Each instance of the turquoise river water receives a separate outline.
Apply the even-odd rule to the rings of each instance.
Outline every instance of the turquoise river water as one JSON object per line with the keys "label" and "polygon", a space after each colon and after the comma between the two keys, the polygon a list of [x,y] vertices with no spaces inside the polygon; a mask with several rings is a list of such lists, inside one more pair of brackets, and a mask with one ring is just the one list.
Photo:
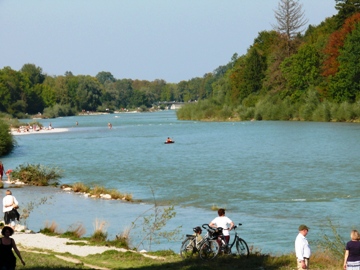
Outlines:
{"label": "turquoise river water", "polygon": [[[94,229],[95,220],[106,221],[109,238],[119,234],[151,206],[153,189],[157,203],[174,205],[177,215],[167,225],[168,230],[182,225],[180,236],[192,232],[192,227],[209,222],[218,214],[210,209],[214,205],[226,208],[228,216],[236,223],[242,222],[241,235],[255,249],[274,254],[292,251],[299,224],[304,223],[311,228],[308,237],[311,245],[325,233],[331,234],[327,225],[330,218],[346,241],[351,229],[360,227],[357,208],[360,202],[360,191],[359,182],[360,124],[348,123],[287,122],[279,121],[216,122],[178,121],[174,110],[151,113],[129,113],[67,117],[40,121],[47,127],[51,121],[53,128],[68,128],[68,132],[16,136],[17,146],[11,155],[1,158],[6,169],[15,168],[21,164],[40,164],[61,168],[64,172],[62,184],[80,182],[90,185],[96,184],[131,194],[136,201],[141,199],[142,203],[127,203],[118,201],[98,200],[64,192],[57,188],[26,187],[12,190],[23,208],[30,201],[37,202],[42,197],[49,197],[48,202],[35,207],[27,222],[30,229],[37,231],[47,222],[55,221],[64,232],[73,224],[82,223],[90,236]],[[181,240],[165,241],[155,245],[152,249],[171,249],[178,251]],[[138,227],[131,232],[134,245],[139,241],[137,234]],[[175,144],[163,144],[168,136],[175,140]],[[109,121],[114,126],[111,130],[106,126]]]}

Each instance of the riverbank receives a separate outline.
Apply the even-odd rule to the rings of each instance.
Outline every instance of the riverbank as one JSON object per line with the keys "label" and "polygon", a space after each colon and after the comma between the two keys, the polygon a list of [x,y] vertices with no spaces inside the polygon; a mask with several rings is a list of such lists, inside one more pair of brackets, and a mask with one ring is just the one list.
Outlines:
{"label": "riverbank", "polygon": [[11,129],[11,134],[15,136],[22,135],[42,134],[58,133],[70,131],[69,130],[68,128],[60,128],[44,129],[44,128],[42,129],[35,130],[31,129],[28,130],[24,129]]}
{"label": "riverbank", "polygon": [[[86,244],[87,241],[81,239],[77,241],[55,236],[48,236],[40,233],[34,234],[15,233],[13,236],[27,266],[18,265],[17,269],[85,269],[125,269],[146,269],[150,270],[175,269],[206,269],[211,270],[215,269],[236,270],[263,270],[267,269],[276,270],[293,270],[296,266],[296,261],[292,253],[277,256],[277,255],[262,254],[257,252],[250,254],[249,258],[234,256],[220,255],[211,261],[204,261],[196,256],[192,259],[184,260],[175,252],[167,250],[145,253],[120,248],[101,246],[91,246]],[[336,259],[326,252],[317,252],[311,255],[311,269],[315,270],[322,269],[333,270],[341,268],[342,262]],[[59,264],[64,264],[66,261],[67,267],[60,268]]]}

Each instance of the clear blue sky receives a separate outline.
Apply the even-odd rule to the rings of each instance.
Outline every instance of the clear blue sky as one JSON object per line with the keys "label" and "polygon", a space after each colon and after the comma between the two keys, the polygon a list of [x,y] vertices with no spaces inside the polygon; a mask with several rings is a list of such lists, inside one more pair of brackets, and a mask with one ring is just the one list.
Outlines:
{"label": "clear blue sky", "polygon": [[[75,76],[80,74],[94,76],[101,71],[111,72],[116,79],[124,78],[148,80],[163,79],[168,82],[176,83],[196,77],[201,77],[206,73],[214,71],[218,66],[227,64],[234,53],[244,55],[260,31],[272,29],[272,24],[276,23],[274,13],[278,5],[279,0],[0,0],[0,68],[7,66],[19,71],[25,63],[31,63],[42,68],[44,73],[51,75],[61,75],[70,70]],[[336,14],[335,0],[300,0],[310,25],[318,25],[326,18]]]}

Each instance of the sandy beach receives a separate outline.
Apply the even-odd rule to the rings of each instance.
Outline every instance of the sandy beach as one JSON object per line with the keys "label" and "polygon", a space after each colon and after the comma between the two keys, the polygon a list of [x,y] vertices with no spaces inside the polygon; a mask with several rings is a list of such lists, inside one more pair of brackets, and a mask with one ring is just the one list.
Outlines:
{"label": "sandy beach", "polygon": [[36,131],[35,131],[32,129],[28,130],[30,131],[26,131],[20,130],[20,132],[16,129],[12,129],[11,132],[11,134],[15,136],[27,135],[40,134],[44,134],[57,133],[66,132],[70,130],[67,128],[54,128],[52,129],[43,129]]}

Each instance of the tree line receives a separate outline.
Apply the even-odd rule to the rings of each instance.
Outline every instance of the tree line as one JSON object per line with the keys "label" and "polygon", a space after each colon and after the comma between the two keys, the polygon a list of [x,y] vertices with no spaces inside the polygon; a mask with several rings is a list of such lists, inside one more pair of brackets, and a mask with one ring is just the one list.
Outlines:
{"label": "tree line", "polygon": [[[247,53],[241,56],[234,54],[229,62],[200,77],[177,83],[168,83],[160,78],[154,81],[123,79],[117,79],[109,71],[101,71],[95,77],[87,75],[74,75],[69,71],[59,76],[50,76],[42,72],[42,68],[32,64],[25,64],[18,72],[7,66],[0,70],[0,111],[21,118],[31,115],[41,113],[46,117],[52,117],[72,115],[82,111],[112,111],[126,109],[137,109],[146,110],[159,101],[175,101],[179,102],[198,101],[185,106],[177,112],[178,119],[191,119],[202,120],[207,119],[228,120],[266,119],[287,120],[295,119],[304,120],[329,121],[333,120],[340,121],[354,120],[360,117],[359,98],[360,76],[358,56],[360,52],[360,0],[335,0],[335,7],[339,13],[326,19],[317,26],[309,25],[303,35],[301,29],[307,22],[299,2],[295,0],[280,0],[278,10],[274,11],[277,24],[273,26],[274,30],[259,32],[252,45],[248,48]],[[293,21],[285,21],[288,15]]]}
{"label": "tree line", "polygon": [[279,9],[275,11],[275,17],[278,23],[272,31],[263,31],[259,33],[245,55],[239,57],[235,54],[232,60],[227,66],[224,75],[212,84],[211,96],[205,100],[184,107],[178,111],[178,118],[183,119],[203,120],[207,119],[224,120],[228,119],[289,120],[326,121],[360,121],[360,64],[358,60],[360,53],[360,0],[335,0],[335,7],[338,13],[330,18],[326,18],[320,25],[316,26],[309,25],[303,35],[299,29],[307,23],[299,2],[294,0],[279,0]]}

